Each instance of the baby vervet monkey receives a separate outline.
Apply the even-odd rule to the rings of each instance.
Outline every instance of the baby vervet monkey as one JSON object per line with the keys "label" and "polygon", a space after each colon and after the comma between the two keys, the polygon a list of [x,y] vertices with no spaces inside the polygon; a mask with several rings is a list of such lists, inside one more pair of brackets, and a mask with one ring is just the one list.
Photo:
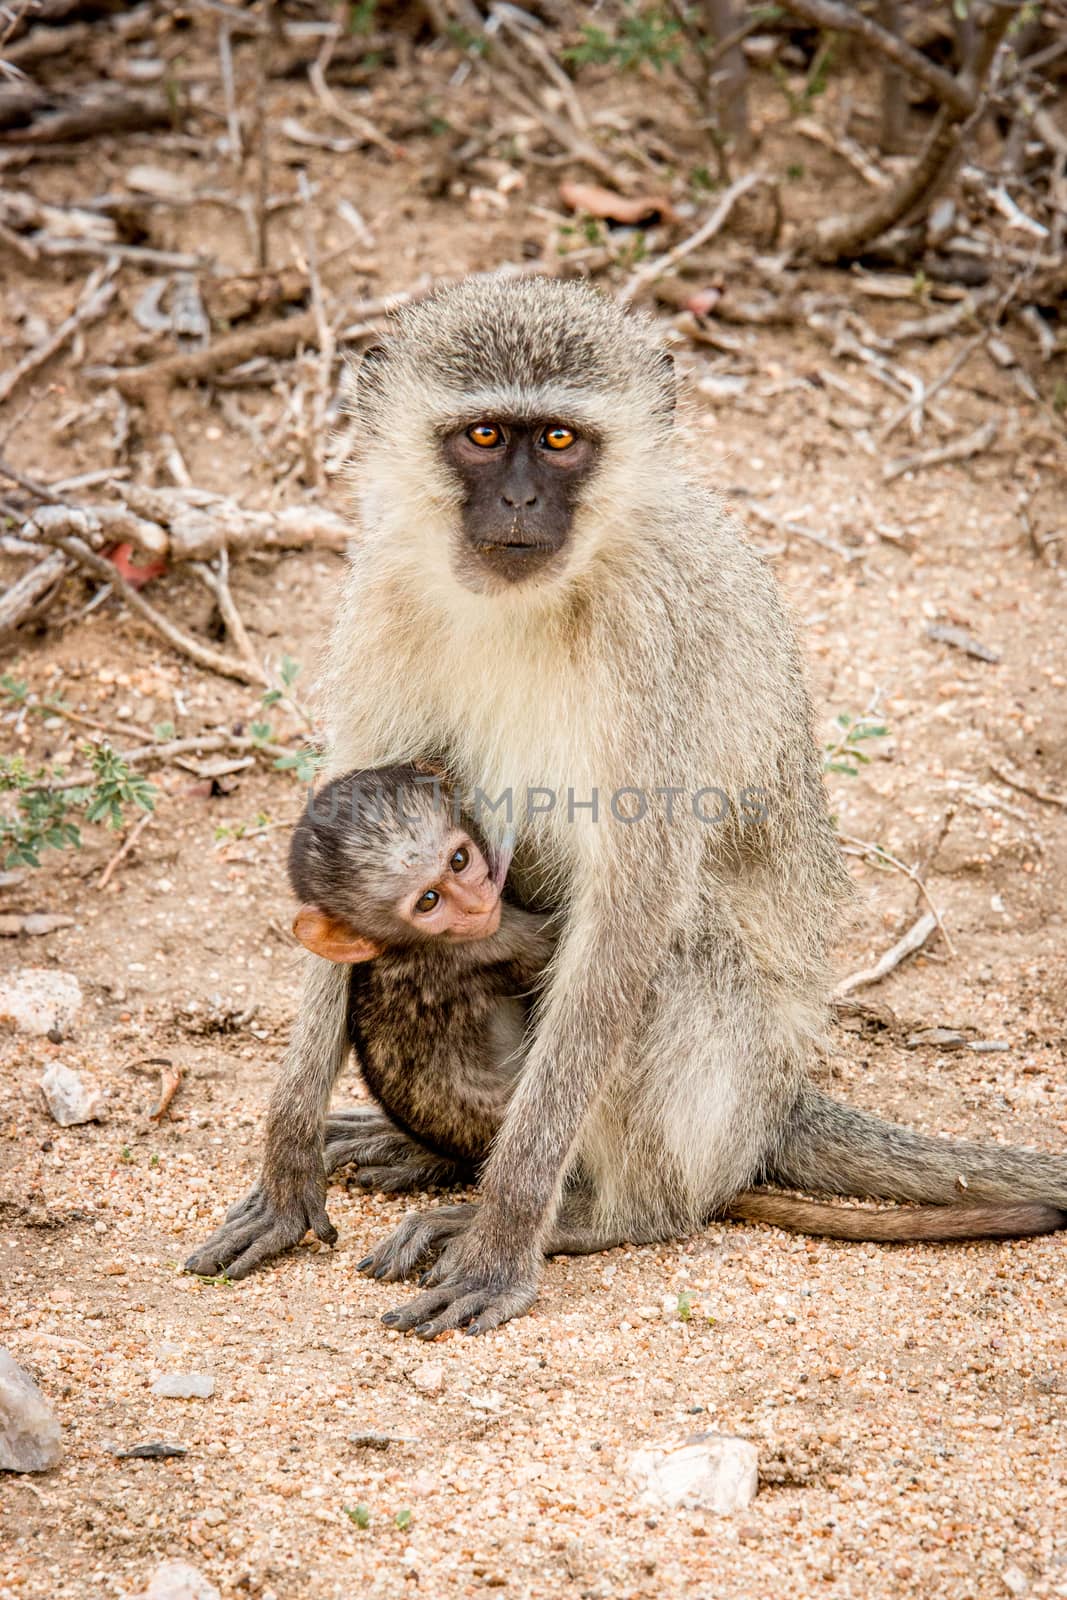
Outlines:
{"label": "baby vervet monkey", "polygon": [[403,1188],[472,1180],[501,1122],[522,1057],[530,1005],[555,945],[549,918],[523,910],[502,896],[510,851],[491,852],[478,827],[462,813],[442,779],[414,766],[395,766],[336,777],[311,798],[290,842],[289,872],[300,905],[292,930],[312,954],[351,966],[348,1013],[349,1036],[369,1091],[395,1125],[382,1127],[381,1160],[369,1172],[366,1157],[367,1117],[354,1112],[333,1120],[327,1136],[327,1167],[332,1171],[347,1160],[346,1121],[357,1123],[364,1186]]}
{"label": "baby vervet monkey", "polygon": [[[367,1163],[368,1132],[377,1114],[370,1108],[334,1114],[327,1121],[326,1165],[329,1172],[355,1159],[360,1183],[366,1188],[401,1189],[474,1182],[504,1116],[526,1053],[531,1002],[542,985],[557,939],[552,919],[525,911],[503,895],[511,850],[492,850],[440,776],[408,764],[336,777],[311,798],[290,842],[289,872],[300,905],[292,929],[313,955],[350,966],[348,1034],[369,1091],[389,1121],[379,1118],[378,1160]],[[872,1212],[749,1190],[728,1207],[726,1216],[845,1238],[973,1237],[984,1221],[994,1235],[1034,1225],[1035,1215],[968,1208]],[[472,1211],[459,1205],[410,1222],[358,1265],[382,1278],[402,1278],[438,1252]],[[554,1232],[546,1241],[546,1253],[575,1248],[573,1238]]]}

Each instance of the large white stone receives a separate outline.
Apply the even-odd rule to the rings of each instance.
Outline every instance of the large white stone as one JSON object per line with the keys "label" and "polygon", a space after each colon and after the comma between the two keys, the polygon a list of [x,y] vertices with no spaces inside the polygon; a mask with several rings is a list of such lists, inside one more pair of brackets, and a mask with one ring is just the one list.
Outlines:
{"label": "large white stone", "polygon": [[32,1035],[45,1036],[54,1032],[64,1036],[69,1032],[82,1003],[82,993],[79,982],[73,974],[54,969],[21,968],[8,975],[0,984],[0,1023]]}
{"label": "large white stone", "polygon": [[56,1061],[44,1073],[39,1082],[50,1113],[60,1126],[70,1126],[103,1119],[107,1115],[105,1098],[99,1085],[90,1077],[78,1073]]}
{"label": "large white stone", "polygon": [[6,1350],[0,1349],[0,1469],[19,1472],[42,1472],[56,1465],[62,1456],[60,1425],[44,1396],[30,1375],[16,1363]]}
{"label": "large white stone", "polygon": [[684,1507],[726,1515],[748,1506],[756,1495],[758,1482],[758,1454],[755,1446],[747,1440],[718,1433],[703,1433],[691,1436],[675,1446],[650,1447],[636,1452],[629,1462],[629,1472],[641,1487],[640,1501],[646,1506],[670,1509]]}
{"label": "large white stone", "polygon": [[143,1600],[220,1600],[220,1590],[192,1565],[181,1560],[170,1560],[162,1563],[153,1570],[147,1589],[143,1593]]}

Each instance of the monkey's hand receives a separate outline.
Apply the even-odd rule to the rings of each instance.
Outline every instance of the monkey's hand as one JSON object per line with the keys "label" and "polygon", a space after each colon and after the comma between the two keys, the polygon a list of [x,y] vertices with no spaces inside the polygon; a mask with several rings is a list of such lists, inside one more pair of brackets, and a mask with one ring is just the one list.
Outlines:
{"label": "monkey's hand", "polygon": [[383,1315],[385,1325],[402,1332],[413,1329],[420,1338],[430,1340],[449,1330],[462,1327],[469,1336],[485,1333],[528,1311],[536,1299],[543,1258],[539,1249],[507,1261],[498,1260],[481,1239],[478,1225],[470,1226],[450,1241],[420,1281],[429,1287],[404,1308]]}
{"label": "monkey's hand", "polygon": [[244,1199],[230,1209],[222,1226],[185,1261],[185,1271],[199,1275],[214,1276],[223,1273],[234,1281],[247,1277],[257,1266],[299,1243],[310,1229],[321,1241],[332,1245],[338,1237],[325,1209],[326,1178],[320,1153],[301,1162],[295,1154],[282,1171],[275,1165]]}
{"label": "monkey's hand", "polygon": [[480,1208],[474,1204],[458,1204],[424,1212],[410,1212],[390,1235],[369,1255],[357,1263],[357,1270],[380,1280],[397,1281],[414,1276],[419,1268],[426,1268],[436,1260],[449,1243],[468,1229]]}

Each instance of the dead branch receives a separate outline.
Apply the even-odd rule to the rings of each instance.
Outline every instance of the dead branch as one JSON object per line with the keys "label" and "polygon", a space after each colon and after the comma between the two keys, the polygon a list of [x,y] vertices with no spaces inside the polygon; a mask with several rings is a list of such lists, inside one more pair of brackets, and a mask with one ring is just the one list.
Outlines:
{"label": "dead branch", "polygon": [[[963,89],[967,98],[941,96],[942,105],[924,147],[910,170],[897,185],[878,194],[867,207],[822,219],[802,237],[801,246],[818,260],[829,261],[858,254],[865,246],[931,199],[953,170],[965,140],[985,112],[988,102],[983,93],[1000,44],[1018,8],[1008,0],[994,0],[972,62],[956,81]],[[857,12],[828,0],[802,0],[793,9],[802,14],[833,9],[851,22],[864,23],[886,39],[893,37]],[[860,31],[856,26],[846,31]]]}
{"label": "dead branch", "polygon": [[890,461],[883,468],[883,481],[890,482],[906,473],[949,462],[968,459],[987,450],[995,440],[998,430],[997,422],[991,419],[967,436],[954,442],[922,451]]}
{"label": "dead branch", "polygon": [[29,617],[52,588],[73,569],[66,557],[60,551],[52,551],[0,594],[0,636],[13,630]]}
{"label": "dead branch", "polygon": [[1048,804],[1067,810],[1067,795],[1060,795],[1039,787],[1012,773],[1002,766],[989,761],[990,769],[999,779],[1010,787],[1043,803]]}
{"label": "dead branch", "polygon": [[946,930],[941,914],[930,893],[918,867],[909,867],[905,862],[877,843],[839,833],[843,852],[879,862],[903,874],[913,883],[926,902],[950,954],[956,955],[955,948]]}
{"label": "dead branch", "polygon": [[[92,368],[86,373],[94,382],[115,387],[128,399],[143,401],[154,391],[162,391],[181,383],[207,381],[256,357],[286,359],[294,356],[302,345],[318,346],[319,328],[314,310],[263,325],[240,330],[217,340],[206,349],[180,353],[136,368]],[[350,309],[350,315],[366,319],[381,316],[428,292],[427,284],[416,289],[360,302]]]}
{"label": "dead branch", "polygon": [[27,125],[7,129],[0,137],[0,144],[39,146],[91,138],[99,135],[148,130],[171,125],[174,119],[174,107],[163,92],[139,93],[105,83],[90,86],[85,90],[56,104],[52,97],[46,96],[37,113]]}
{"label": "dead branch", "polygon": [[841,981],[833,991],[835,999],[840,999],[852,993],[855,989],[873,984],[880,981],[903,962],[907,957],[921,949],[939,924],[933,912],[925,912],[912,926],[873,966],[855,973]]}
{"label": "dead branch", "polygon": [[711,240],[721,230],[738,198],[760,184],[773,181],[762,174],[754,172],[743,175],[729,186],[710,215],[696,231],[671,250],[639,268],[619,291],[618,298],[622,304],[628,304],[639,291],[671,269],[681,260]]}
{"label": "dead branch", "polygon": [[95,381],[112,385],[127,399],[142,400],[153,390],[161,391],[182,383],[206,381],[255,357],[286,359],[295,355],[301,346],[314,343],[317,337],[316,320],[311,311],[261,326],[244,329],[221,338],[205,349],[179,353],[133,369],[91,369],[87,375]]}
{"label": "dead branch", "polygon": [[261,670],[258,658],[229,586],[229,554],[225,545],[219,553],[215,570],[204,562],[191,562],[193,570],[214,596],[225,627],[242,657],[253,671]]}
{"label": "dead branch", "polygon": [[105,890],[118,866],[129,856],[143,833],[151,823],[155,814],[153,811],[147,811],[132,827],[120,847],[109,860],[96,887],[98,892]]}
{"label": "dead branch", "polygon": [[[834,0],[788,0],[788,9],[816,27],[855,35],[930,89],[938,99],[956,113],[960,121],[974,112],[977,102],[976,87],[945,71],[905,41],[853,7]],[[1014,12],[1017,7],[1004,8]]]}
{"label": "dead branch", "polygon": [[900,424],[930,404],[930,400],[954,378],[971,357],[994,333],[1005,311],[1018,294],[1020,289],[1032,271],[1031,267],[1018,274],[1000,296],[985,326],[961,347],[940,375],[928,385],[922,385],[922,392],[911,399],[885,422],[878,431],[879,441],[887,440]]}
{"label": "dead branch", "polygon": [[47,363],[79,329],[101,317],[114,299],[116,287],[113,281],[118,265],[117,260],[109,260],[105,266],[94,271],[86,282],[74,311],[52,334],[5,374],[0,375],[0,404],[6,402],[20,383]]}
{"label": "dead branch", "polygon": [[267,679],[264,673],[212,649],[176,627],[128,583],[111,563],[94,551],[79,538],[39,529],[41,541],[54,545],[85,570],[111,586],[133,610],[170,645],[205,669],[256,687],[266,687]]}

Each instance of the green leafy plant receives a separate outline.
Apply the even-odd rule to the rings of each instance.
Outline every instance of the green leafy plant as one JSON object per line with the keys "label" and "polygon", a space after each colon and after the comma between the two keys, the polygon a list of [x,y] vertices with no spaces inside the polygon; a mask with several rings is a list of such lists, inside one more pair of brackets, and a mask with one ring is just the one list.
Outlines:
{"label": "green leafy plant", "polygon": [[656,6],[646,7],[633,3],[628,5],[613,34],[594,24],[583,23],[580,42],[562,52],[563,59],[578,67],[586,65],[612,65],[624,71],[633,70],[646,63],[659,73],[665,66],[676,64],[681,56],[682,29],[680,23],[667,11]]}
{"label": "green leafy plant", "polygon": [[689,1322],[692,1316],[692,1292],[687,1290],[681,1290],[677,1297],[677,1314],[680,1321]]}
{"label": "green leafy plant", "polygon": [[403,1531],[408,1528],[412,1520],[412,1511],[406,1507],[397,1512],[394,1520],[397,1528]]}
{"label": "green leafy plant", "polygon": [[62,769],[43,766],[30,770],[21,756],[0,756],[0,793],[14,795],[13,812],[0,816],[0,848],[6,868],[21,865],[38,867],[44,850],[82,847],[80,824],[105,823],[117,830],[125,821],[125,808],[131,805],[143,811],[154,811],[156,792],[144,777],[132,771],[108,744],[86,746],[84,752],[91,768],[91,782],[64,787],[67,778]]}
{"label": "green leafy plant", "polygon": [[368,1506],[362,1503],[357,1503],[356,1505],[343,1507],[344,1513],[357,1528],[364,1529],[368,1528],[370,1524],[370,1512]]}
{"label": "green leafy plant", "polygon": [[871,756],[859,747],[866,741],[885,737],[888,732],[887,726],[873,713],[865,713],[855,718],[842,711],[835,719],[837,726],[842,730],[840,736],[824,745],[824,770],[854,777],[858,775],[860,766],[869,764]]}

